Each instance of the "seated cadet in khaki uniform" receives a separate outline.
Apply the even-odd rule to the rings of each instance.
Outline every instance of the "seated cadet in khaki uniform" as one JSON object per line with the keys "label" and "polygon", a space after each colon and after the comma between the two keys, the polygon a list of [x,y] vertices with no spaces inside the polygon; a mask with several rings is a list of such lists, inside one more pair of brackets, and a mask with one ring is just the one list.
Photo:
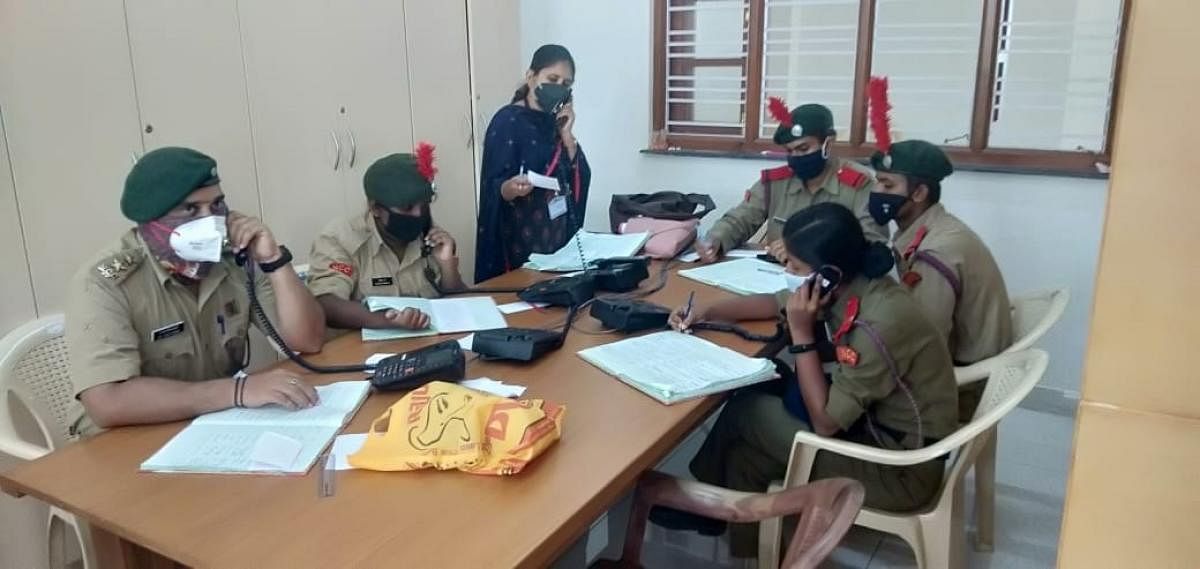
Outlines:
{"label": "seated cadet in khaki uniform", "polygon": [[[946,339],[956,365],[968,365],[999,354],[1014,342],[1010,303],[1003,277],[990,251],[979,236],[940,203],[941,181],[953,172],[952,164],[940,148],[926,141],[913,140],[892,144],[887,154],[878,151],[872,158],[879,183],[870,200],[870,213],[881,224],[896,220],[899,230],[894,243],[894,251],[902,283],[908,287],[934,326]],[[971,419],[984,388],[984,382],[977,382],[960,392],[960,416],[963,421]]]}
{"label": "seated cadet in khaki uniform", "polygon": [[245,273],[225,246],[246,254],[257,267],[256,293],[263,309],[290,348],[309,353],[321,350],[325,323],[320,307],[290,266],[291,256],[260,220],[228,210],[214,160],[192,149],[160,148],[142,156],[129,173],[121,200],[122,214],[139,224],[85,265],[72,281],[66,313],[66,339],[75,394],[81,404],[71,428],[74,434],[90,434],[101,428],[182,420],[235,406],[256,407],[274,404],[297,410],[317,403],[316,391],[291,372],[275,370],[246,375],[244,370],[249,358],[247,335],[252,317]]}
{"label": "seated cadet in khaki uniform", "polygon": [[796,212],[813,204],[830,202],[839,203],[855,212],[868,238],[874,241],[887,241],[887,228],[873,222],[867,212],[867,200],[874,183],[870,170],[852,161],[830,156],[836,135],[831,111],[822,104],[804,104],[788,113],[782,100],[772,97],[769,106],[779,125],[772,139],[789,153],[787,165],[762,171],[761,178],[746,192],[744,202],[726,213],[695,246],[703,263],[715,262],[725,253],[743,244],[767,224],[765,239],[769,251],[782,261],[786,255],[781,238],[781,230],[786,219]]}
{"label": "seated cadet in khaki uniform", "polygon": [[432,146],[422,143],[415,154],[393,154],[380,159],[367,169],[362,183],[369,203],[367,212],[331,223],[316,239],[311,251],[309,288],[324,308],[329,326],[336,329],[387,328],[425,329],[429,324],[429,316],[416,309],[370,312],[362,301],[369,296],[438,297],[441,290],[459,290],[465,286],[460,275],[455,241],[448,232],[432,224],[430,205],[435,196]]}
{"label": "seated cadet in khaki uniform", "polygon": [[[785,474],[795,431],[804,430],[887,449],[915,449],[932,444],[957,429],[957,397],[951,359],[944,342],[912,297],[888,275],[893,264],[890,250],[883,243],[867,241],[854,214],[836,203],[812,205],[790,217],[784,228],[790,289],[775,295],[757,295],[697,308],[685,319],[679,310],[670,318],[675,329],[686,330],[695,320],[726,321],[775,318],[783,311],[790,329],[796,376],[734,393],[691,465],[691,472],[701,481],[741,491],[762,492]],[[920,508],[936,495],[944,473],[944,460],[935,460],[908,467],[885,466],[822,452],[814,465],[813,478],[848,477],[860,481],[866,488],[865,505],[894,512]],[[721,522],[660,508],[650,516],[656,523],[679,529],[695,529],[716,535],[725,529]],[[831,326],[838,361],[830,378],[824,374],[817,354],[812,322],[823,316]],[[731,531],[731,552],[737,557],[753,557],[757,550],[757,525],[736,524]]]}

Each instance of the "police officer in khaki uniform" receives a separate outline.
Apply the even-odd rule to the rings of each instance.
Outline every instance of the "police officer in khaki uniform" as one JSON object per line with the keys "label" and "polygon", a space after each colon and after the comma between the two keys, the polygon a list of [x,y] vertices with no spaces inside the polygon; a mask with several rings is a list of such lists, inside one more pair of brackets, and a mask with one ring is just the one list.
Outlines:
{"label": "police officer in khaki uniform", "polygon": [[[784,313],[791,331],[797,376],[738,392],[732,397],[691,465],[691,472],[701,481],[742,491],[761,492],[785,474],[795,432],[800,429],[887,449],[915,449],[932,444],[957,429],[957,394],[951,359],[943,340],[908,293],[888,275],[894,262],[886,244],[867,241],[854,214],[838,204],[825,203],[807,208],[790,217],[784,229],[790,292],[739,298],[696,310],[685,318],[681,310],[672,315],[672,324],[682,331],[698,320],[770,319]],[[843,476],[856,479],[865,485],[867,507],[904,512],[924,505],[936,495],[944,473],[943,459],[905,467],[885,466],[822,452],[814,465],[813,479]],[[660,508],[650,518],[664,526],[718,534],[725,528],[719,522]],[[822,317],[830,324],[838,362],[830,378],[824,375],[817,353],[812,322]],[[734,525],[730,550],[737,557],[753,557],[757,549],[757,526]]]}
{"label": "police officer in khaki uniform", "polygon": [[370,313],[362,301],[367,296],[401,296],[438,297],[443,290],[458,290],[465,287],[460,275],[455,240],[447,231],[432,225],[430,205],[435,196],[432,147],[422,143],[415,154],[393,154],[380,159],[370,166],[364,176],[364,188],[369,204],[366,213],[333,222],[316,238],[311,251],[309,288],[324,308],[329,327],[339,329],[384,328],[425,329],[429,324],[429,315],[413,308]]}
{"label": "police officer in khaki uniform", "polygon": [[[870,197],[869,211],[876,222],[883,224],[895,220],[899,229],[893,246],[902,283],[908,287],[934,326],[948,341],[949,348],[956,365],[968,365],[999,354],[1014,342],[1010,303],[1003,277],[990,251],[978,235],[940,203],[941,181],[953,172],[952,164],[940,147],[924,141],[912,140],[892,144],[887,153],[877,152],[872,158],[879,184]],[[960,394],[962,420],[969,420],[982,394],[984,382],[976,382]]]}
{"label": "police officer in khaki uniform", "polygon": [[71,428],[74,434],[89,434],[101,428],[181,420],[234,406],[256,407],[273,404],[295,409],[311,406],[318,400],[315,390],[292,372],[272,371],[246,375],[244,368],[248,360],[247,332],[252,320],[245,270],[236,263],[232,252],[245,253],[256,266],[256,292],[262,308],[291,348],[309,353],[321,350],[325,322],[320,307],[290,266],[291,255],[259,220],[228,210],[214,160],[192,149],[162,148],[150,152],[137,162],[127,177],[120,207],[124,215],[138,225],[83,266],[71,283],[66,314],[66,341],[69,348],[72,384],[80,404]]}
{"label": "police officer in khaki uniform", "polygon": [[772,254],[781,260],[786,256],[780,235],[783,224],[793,213],[816,203],[836,202],[855,212],[869,240],[886,241],[888,237],[887,229],[871,220],[867,212],[867,199],[875,183],[870,170],[852,161],[830,156],[836,135],[831,111],[822,104],[804,104],[788,113],[782,101],[773,97],[770,106],[780,124],[772,139],[789,153],[787,165],[762,171],[761,178],[746,192],[744,202],[725,214],[696,246],[702,262],[709,263],[718,260],[722,255],[747,241],[767,222],[767,228],[764,241]]}

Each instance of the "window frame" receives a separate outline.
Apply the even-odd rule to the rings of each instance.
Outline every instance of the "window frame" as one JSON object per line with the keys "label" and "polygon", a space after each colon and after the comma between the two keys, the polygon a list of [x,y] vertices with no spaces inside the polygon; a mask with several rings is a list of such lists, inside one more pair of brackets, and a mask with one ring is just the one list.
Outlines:
{"label": "window frame", "polygon": [[[1104,148],[1100,152],[988,147],[990,131],[1000,23],[1004,0],[980,0],[984,2],[969,142],[967,146],[941,146],[956,166],[966,169],[1037,172],[1085,176],[1105,175],[1111,159],[1121,87],[1122,67],[1132,0],[1121,0],[1121,18],[1114,63]],[[696,134],[667,133],[666,128],[667,17],[670,0],[653,0],[652,132],[656,134],[658,150],[740,156],[760,156],[781,153],[781,149],[768,138],[759,138],[761,122],[764,21],[767,0],[749,0],[744,134],[740,139]],[[867,88],[872,62],[877,0],[859,0],[859,8],[850,130],[834,146],[840,156],[860,160],[869,157],[876,149],[867,140]]]}

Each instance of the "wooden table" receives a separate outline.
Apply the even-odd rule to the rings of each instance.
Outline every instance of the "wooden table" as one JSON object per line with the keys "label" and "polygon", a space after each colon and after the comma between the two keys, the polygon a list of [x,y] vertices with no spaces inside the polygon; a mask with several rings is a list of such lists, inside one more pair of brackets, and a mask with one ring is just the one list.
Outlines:
{"label": "wooden table", "polygon": [[[347,471],[337,474],[335,497],[318,498],[316,468],[304,477],[168,474],[139,473],[138,465],[184,427],[184,423],[116,429],[0,475],[0,488],[13,495],[31,495],[72,512],[91,523],[102,567],[172,567],[175,563],[198,568],[256,567],[317,567],[325,569],[358,567],[455,568],[545,567],[585,534],[590,524],[633,487],[638,475],[656,464],[721,401],[717,396],[666,407],[584,362],[574,352],[621,338],[617,335],[591,335],[574,330],[561,350],[528,365],[475,360],[468,363],[468,377],[486,376],[529,387],[525,395],[567,404],[563,438],[517,476],[499,477],[432,471],[401,473]],[[354,333],[330,343],[313,361],[326,364],[358,362],[374,352],[396,352],[447,339],[443,337],[363,344]],[[670,274],[665,287],[647,299],[670,307],[682,304],[693,289],[698,305],[731,296],[722,291]],[[361,432],[401,395],[372,393],[345,432]],[[509,325],[536,327],[563,320],[563,308],[509,315]],[[707,332],[703,336],[745,354],[756,354],[764,346],[729,334]],[[494,279],[487,286],[522,286],[546,276],[520,271]],[[580,328],[596,330],[599,323],[582,313],[577,321]],[[362,376],[312,376],[314,384]],[[759,333],[771,333],[774,324],[762,322],[747,327]],[[514,294],[496,294],[497,303],[512,301]],[[646,287],[658,277],[654,268]]]}

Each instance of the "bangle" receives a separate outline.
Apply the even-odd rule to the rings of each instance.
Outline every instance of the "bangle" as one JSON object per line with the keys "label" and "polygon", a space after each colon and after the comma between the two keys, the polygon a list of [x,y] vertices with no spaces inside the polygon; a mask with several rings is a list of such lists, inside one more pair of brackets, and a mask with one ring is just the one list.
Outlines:
{"label": "bangle", "polygon": [[244,407],[244,403],[243,394],[245,382],[249,377],[244,369],[236,372],[233,377],[234,381],[234,407],[240,408]]}

